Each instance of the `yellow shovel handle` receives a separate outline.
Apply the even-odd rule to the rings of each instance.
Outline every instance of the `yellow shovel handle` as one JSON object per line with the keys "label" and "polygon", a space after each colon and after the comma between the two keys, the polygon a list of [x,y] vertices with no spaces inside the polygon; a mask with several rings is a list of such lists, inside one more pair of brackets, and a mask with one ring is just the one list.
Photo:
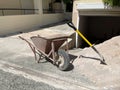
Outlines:
{"label": "yellow shovel handle", "polygon": [[86,43],[90,45],[91,48],[93,46],[83,35],[79,30],[76,30],[76,31],[78,34],[79,35],[84,39]]}

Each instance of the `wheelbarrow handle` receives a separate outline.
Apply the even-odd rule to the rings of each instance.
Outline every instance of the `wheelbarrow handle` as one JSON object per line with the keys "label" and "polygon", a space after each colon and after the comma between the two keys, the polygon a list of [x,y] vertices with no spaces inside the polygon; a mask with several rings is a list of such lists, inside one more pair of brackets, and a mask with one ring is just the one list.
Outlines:
{"label": "wheelbarrow handle", "polygon": [[72,22],[69,22],[67,23],[68,25],[69,26],[75,30],[76,32],[77,29]]}
{"label": "wheelbarrow handle", "polygon": [[19,37],[19,38],[25,41],[30,45],[34,46],[35,45],[31,45],[33,44],[29,42],[29,41],[24,38],[20,36]]}
{"label": "wheelbarrow handle", "polygon": [[20,39],[25,40],[27,39],[22,38],[24,37],[19,36]]}

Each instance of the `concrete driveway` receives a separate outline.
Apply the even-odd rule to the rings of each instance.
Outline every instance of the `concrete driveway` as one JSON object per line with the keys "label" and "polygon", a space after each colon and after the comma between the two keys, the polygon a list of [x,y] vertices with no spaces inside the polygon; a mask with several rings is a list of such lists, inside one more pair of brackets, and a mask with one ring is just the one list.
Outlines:
{"label": "concrete driveway", "polygon": [[[116,41],[120,39],[120,37],[119,36],[105,42],[99,45],[95,46],[105,58],[107,65],[104,65],[100,64],[100,62],[92,58],[99,58],[99,57],[91,48],[77,49],[70,50],[69,52],[71,56],[71,59],[74,59],[73,66],[72,65],[68,71],[61,71],[55,66],[45,60],[39,64],[34,61],[34,57],[32,52],[28,46],[25,42],[18,38],[19,34],[14,36],[10,36],[2,38],[1,36],[0,41],[0,70],[4,71],[5,72],[0,72],[3,76],[4,79],[4,73],[11,73],[10,77],[14,77],[11,75],[21,76],[28,80],[32,80],[39,84],[42,82],[47,85],[56,90],[62,89],[67,90],[119,90],[120,88],[120,66],[119,68],[120,62],[120,42]],[[84,56],[84,58],[78,58],[79,54]],[[57,26],[55,27],[57,30],[60,26],[59,24],[58,28]],[[22,34],[24,37],[26,33]],[[12,83],[16,83],[14,82],[9,82]],[[32,90],[36,90],[38,89],[34,89]],[[7,77],[6,80],[8,79]],[[27,90],[29,89],[24,89]]]}

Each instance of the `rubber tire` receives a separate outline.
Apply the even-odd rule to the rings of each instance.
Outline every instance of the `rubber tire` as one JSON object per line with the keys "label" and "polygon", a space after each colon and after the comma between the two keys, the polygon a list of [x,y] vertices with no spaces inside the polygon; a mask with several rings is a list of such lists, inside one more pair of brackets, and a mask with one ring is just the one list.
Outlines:
{"label": "rubber tire", "polygon": [[[69,56],[65,51],[65,50],[60,49],[59,51],[58,49],[59,60],[60,62],[58,66],[60,70],[64,71],[67,70],[70,64],[70,60]],[[61,57],[64,59],[60,60],[60,58]]]}

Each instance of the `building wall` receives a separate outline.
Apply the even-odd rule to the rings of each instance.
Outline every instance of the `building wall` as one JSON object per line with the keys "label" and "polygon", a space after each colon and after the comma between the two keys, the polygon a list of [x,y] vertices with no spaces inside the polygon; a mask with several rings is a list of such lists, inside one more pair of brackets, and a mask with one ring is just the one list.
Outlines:
{"label": "building wall", "polygon": [[[20,8],[19,0],[0,0],[0,8]],[[20,14],[21,14],[21,11],[11,10],[13,11],[7,10],[5,10],[4,13],[6,15],[10,15],[15,14],[13,15]],[[3,15],[1,9],[0,11],[0,15]]]}
{"label": "building wall", "polygon": [[[60,22],[60,21],[63,21],[66,18],[64,17],[64,13],[55,13],[55,14],[43,14],[42,3],[43,0],[34,0],[34,7],[35,9],[39,9],[39,11],[37,12],[38,14],[33,14],[33,15],[12,15],[12,16],[0,16],[0,36],[7,35],[7,34],[16,33],[16,32],[24,32],[30,30],[38,28],[39,27],[44,25],[52,24],[52,23]],[[24,5],[22,7],[28,4],[28,3],[27,3],[29,0],[21,0],[26,2],[24,2]],[[10,5],[7,5],[13,7],[14,6],[14,7],[17,7],[17,5],[15,5],[16,6],[10,4]],[[30,5],[29,3],[28,7],[30,8],[30,7],[33,7],[33,5]],[[12,1],[17,1],[17,0],[12,0]],[[11,1],[11,0],[8,0],[8,1]],[[30,0],[32,2],[32,0]],[[23,2],[21,2],[22,4]],[[9,3],[11,3],[9,2]],[[8,3],[8,2],[7,2]],[[17,2],[16,2],[17,3]],[[19,5],[18,5],[19,6]]]}
{"label": "building wall", "polygon": [[0,8],[20,8],[19,0],[0,0]]}
{"label": "building wall", "polygon": [[49,9],[49,3],[52,1],[50,0],[44,0],[44,2],[42,2],[43,6],[43,9]]}
{"label": "building wall", "polygon": [[[72,20],[76,27],[80,29],[79,30],[88,38],[89,41],[89,38],[92,43],[94,43],[98,40],[101,41],[105,40],[117,35],[120,35],[120,27],[119,22],[120,24],[120,18],[119,9],[115,8],[110,10],[111,9],[109,9],[105,11],[103,2],[101,1],[103,0],[75,0],[74,3],[73,12],[73,16]],[[86,3],[90,5],[91,4],[95,5],[100,4],[101,11],[99,11],[100,9],[97,10],[97,8],[91,9],[89,7],[87,8],[83,8],[78,11],[76,7],[78,3],[83,3],[87,4]],[[78,43],[78,47],[81,43],[82,45],[82,40],[77,37],[76,36],[76,40]],[[82,10],[87,12],[83,14]],[[78,24],[79,22],[79,26],[77,26]],[[90,12],[91,14],[88,13]],[[103,8],[102,6],[103,4]],[[96,4],[93,4],[94,3]]]}
{"label": "building wall", "polygon": [[[34,4],[33,0],[0,0],[0,8],[11,8],[24,9],[34,9]],[[4,15],[19,15],[24,14],[24,11],[18,10],[4,10],[3,13],[4,11]],[[2,16],[3,15],[1,9],[0,12],[0,16]],[[26,11],[25,13],[30,13],[30,11]]]}
{"label": "building wall", "polygon": [[33,10],[34,6],[33,0],[0,0],[0,8],[27,8],[31,9],[32,8]]}
{"label": "building wall", "polygon": [[1,15],[0,20],[0,36],[1,36],[14,33],[19,32],[23,32],[38,28],[38,27],[49,24],[58,22],[64,20],[64,15],[62,14],[46,14],[44,15],[25,15],[9,16],[4,16],[2,17]]}
{"label": "building wall", "polygon": [[77,28],[77,20],[79,19],[78,16],[79,18],[79,13],[78,13],[76,5],[79,3],[103,3],[102,0],[74,0],[73,7],[72,20],[73,22],[76,26]]}
{"label": "building wall", "polygon": [[34,9],[34,0],[21,0],[20,4],[21,2],[21,8],[30,9]]}

